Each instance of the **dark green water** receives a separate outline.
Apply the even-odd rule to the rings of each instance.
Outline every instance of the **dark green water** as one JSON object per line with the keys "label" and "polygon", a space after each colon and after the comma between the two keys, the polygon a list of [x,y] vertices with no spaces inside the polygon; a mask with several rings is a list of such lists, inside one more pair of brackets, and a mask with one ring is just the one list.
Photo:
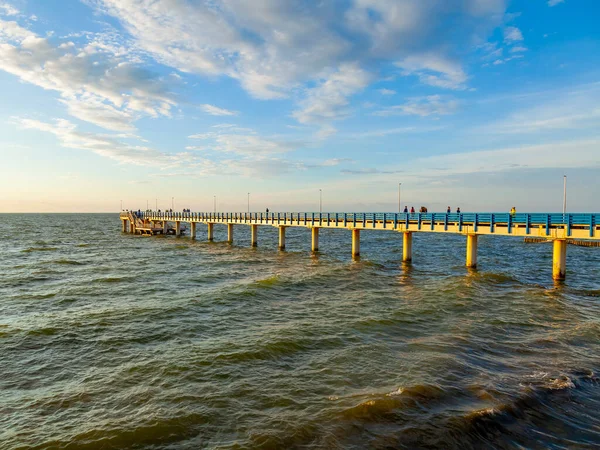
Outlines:
{"label": "dark green water", "polygon": [[[311,256],[309,230],[287,229],[287,252],[277,252],[276,228],[259,227],[259,248],[249,249],[249,227],[237,226],[235,245],[204,242],[206,228],[198,226],[198,241],[172,237],[145,238],[121,234],[118,215],[0,215],[0,448],[126,449],[130,448],[599,448],[600,432],[600,248],[568,247],[568,282],[555,286],[551,279],[551,247],[546,244],[525,244],[518,238],[480,237],[478,272],[464,269],[465,239],[459,236],[416,234],[413,245],[414,264],[401,265],[401,234],[381,231],[362,232],[360,261],[350,259],[350,232],[339,230],[321,230],[320,255]],[[216,240],[225,240],[225,226],[215,226]]]}

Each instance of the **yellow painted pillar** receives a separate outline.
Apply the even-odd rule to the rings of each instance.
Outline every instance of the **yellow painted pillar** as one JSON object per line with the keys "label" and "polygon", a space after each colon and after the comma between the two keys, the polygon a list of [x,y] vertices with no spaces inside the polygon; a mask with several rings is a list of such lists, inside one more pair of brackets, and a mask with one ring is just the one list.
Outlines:
{"label": "yellow painted pillar", "polygon": [[280,250],[284,250],[285,248],[285,235],[286,227],[281,226],[280,228],[279,226],[279,248]]}
{"label": "yellow painted pillar", "polygon": [[125,219],[120,220],[122,221],[122,231],[124,234],[127,230],[127,222],[126,224],[127,220]]}
{"label": "yellow painted pillar", "polygon": [[228,226],[227,227],[228,243],[233,243],[234,227],[234,225],[230,223],[226,225]]}
{"label": "yellow painted pillar", "polygon": [[191,222],[190,225],[190,237],[191,239],[195,239],[196,237],[196,224],[195,222]]}
{"label": "yellow painted pillar", "polygon": [[564,239],[557,239],[553,241],[553,280],[564,280],[566,276],[566,261],[567,241]]}
{"label": "yellow painted pillar", "polygon": [[180,221],[176,221],[176,236],[180,236],[181,232],[181,223]]}
{"label": "yellow painted pillar", "polygon": [[129,231],[131,234],[135,234],[135,222],[133,221],[129,221]]}
{"label": "yellow painted pillar", "polygon": [[213,241],[214,239],[214,223],[207,223],[207,236],[208,241]]}
{"label": "yellow painted pillar", "polygon": [[251,245],[252,247],[256,247],[257,245],[257,239],[258,225],[251,225]]}
{"label": "yellow painted pillar", "polygon": [[313,253],[318,251],[319,243],[319,227],[315,227],[311,229],[312,241],[312,249]]}
{"label": "yellow painted pillar", "polygon": [[403,261],[406,262],[411,262],[412,260],[412,249],[413,233],[411,232],[403,232]]}
{"label": "yellow painted pillar", "polygon": [[358,229],[352,229],[352,256],[355,257],[360,255],[360,230]]}
{"label": "yellow painted pillar", "polygon": [[477,253],[478,239],[478,235],[474,234],[468,234],[467,237],[467,245],[466,262],[466,266],[474,269],[477,265]]}

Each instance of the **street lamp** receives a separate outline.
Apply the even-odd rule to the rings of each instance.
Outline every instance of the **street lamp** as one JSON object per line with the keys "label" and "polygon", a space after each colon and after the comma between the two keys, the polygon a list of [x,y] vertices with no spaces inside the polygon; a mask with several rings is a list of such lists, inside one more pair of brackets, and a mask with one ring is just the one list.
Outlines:
{"label": "street lamp", "polygon": [[319,210],[321,214],[322,212],[322,189],[319,189]]}
{"label": "street lamp", "polygon": [[563,187],[563,217],[566,213],[567,197],[567,177],[565,174],[563,177],[564,186]]}
{"label": "street lamp", "polygon": [[402,212],[401,207],[401,183],[398,183],[398,210],[400,214]]}

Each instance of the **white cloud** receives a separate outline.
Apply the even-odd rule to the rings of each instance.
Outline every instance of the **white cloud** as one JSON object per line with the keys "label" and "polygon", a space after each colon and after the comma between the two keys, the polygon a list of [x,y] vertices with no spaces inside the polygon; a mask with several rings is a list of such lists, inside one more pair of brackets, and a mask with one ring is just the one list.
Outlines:
{"label": "white cloud", "polygon": [[524,106],[504,119],[490,124],[480,128],[479,131],[486,133],[513,134],[540,133],[546,133],[558,130],[581,130],[585,129],[594,130],[600,129],[600,84],[595,83],[572,88],[539,93],[524,97],[521,101],[528,100],[532,106]]}
{"label": "white cloud", "polygon": [[326,167],[335,166],[345,163],[350,163],[354,162],[352,159],[348,158],[334,158],[326,160],[322,164],[322,166]]}
{"label": "white cloud", "polygon": [[520,46],[516,46],[512,48],[511,48],[510,52],[513,53],[524,52],[528,50],[526,47]]}
{"label": "white cloud", "polygon": [[1,2],[0,5],[0,15],[11,16],[17,15],[19,14],[19,10],[15,8],[15,7],[7,3]]}
{"label": "white cloud", "polygon": [[396,62],[396,66],[403,70],[403,75],[408,76],[414,75],[419,77],[420,81],[425,84],[438,87],[450,89],[464,89],[467,77],[462,68],[459,64],[443,56],[433,53],[428,53],[408,57],[403,60]]}
{"label": "white cloud", "polygon": [[292,115],[302,124],[321,125],[321,137],[329,135],[335,131],[329,122],[347,117],[350,113],[348,97],[364,89],[368,85],[370,78],[369,74],[356,64],[344,64],[336,71],[330,74],[317,86],[308,90],[306,98],[300,103],[301,109],[294,111]]}
{"label": "white cloud", "polygon": [[593,168],[600,167],[600,161],[597,156],[600,145],[600,140],[574,140],[576,141],[555,142],[539,145],[511,147],[502,149],[457,153],[418,159],[411,162],[411,170],[414,170],[414,174],[421,176],[430,176],[434,172],[436,177],[452,175],[485,172],[501,172],[521,169],[580,168]]}
{"label": "white cloud", "polygon": [[73,116],[111,130],[129,131],[134,129],[132,122],[141,115],[147,115],[153,117],[168,116],[175,101],[165,85],[159,78],[128,59],[127,52],[107,40],[95,39],[81,47],[70,41],[56,42],[47,38],[42,38],[12,22],[0,21],[0,69],[19,77],[22,81],[30,83],[47,90],[57,91],[62,97],[62,101]]}
{"label": "white cloud", "polygon": [[410,98],[406,103],[385,108],[374,112],[373,115],[382,116],[405,115],[417,115],[422,117],[434,115],[446,115],[454,113],[458,107],[458,101],[454,99],[447,99],[438,95]]}
{"label": "white cloud", "polygon": [[348,137],[352,139],[357,139],[378,137],[382,137],[390,135],[417,132],[422,131],[415,127],[395,127],[397,128],[381,129],[348,134]]}
{"label": "white cloud", "polygon": [[504,41],[508,44],[523,41],[524,39],[521,31],[516,27],[506,27],[504,31]]}
{"label": "white cloud", "polygon": [[344,174],[361,175],[384,174],[391,174],[400,173],[404,170],[385,170],[374,168],[362,168],[360,169],[344,169],[340,172]]}
{"label": "white cloud", "polygon": [[397,93],[395,90],[392,90],[383,88],[384,89],[378,89],[378,92],[383,95],[389,96],[394,95]]}
{"label": "white cloud", "polygon": [[64,147],[89,151],[101,156],[123,163],[164,168],[175,167],[191,161],[191,156],[186,153],[171,154],[163,153],[145,146],[127,144],[119,140],[118,136],[79,132],[75,124],[63,119],[58,119],[53,123],[44,122],[32,119],[16,118],[17,123],[24,129],[32,129],[54,134]]}
{"label": "white cloud", "polygon": [[236,111],[233,111],[222,108],[217,107],[213,105],[208,104],[204,104],[200,106],[206,113],[215,116],[234,116],[240,114]]}
{"label": "white cloud", "polygon": [[132,123],[134,119],[131,111],[117,109],[113,106],[104,102],[102,98],[87,93],[77,97],[78,96],[62,99],[61,102],[67,106],[68,113],[72,116],[84,121],[90,122],[109,130],[129,132],[136,131]]}
{"label": "white cloud", "polygon": [[[333,120],[347,116],[350,98],[373,79],[382,65],[395,60],[409,74],[416,74],[423,83],[444,88],[463,89],[468,78],[456,56],[471,44],[477,35],[483,41],[488,35],[489,31],[502,24],[507,0],[462,0],[458,2],[441,2],[437,0],[354,0],[350,2],[300,2],[273,0],[215,0],[200,2],[177,0],[86,0],[99,11],[117,18],[135,40],[135,45],[152,55],[158,61],[181,71],[211,76],[225,76],[237,80],[243,88],[253,96],[262,99],[283,98],[300,90],[306,94],[294,116],[303,123],[311,123],[323,117]],[[323,92],[319,85],[335,74],[345,72],[349,66],[360,67],[369,80],[332,98],[319,102],[315,92]],[[456,25],[449,29],[447,19]]]}
{"label": "white cloud", "polygon": [[561,3],[564,3],[564,0],[548,0],[547,4],[548,4],[549,7],[552,7],[557,5]]}

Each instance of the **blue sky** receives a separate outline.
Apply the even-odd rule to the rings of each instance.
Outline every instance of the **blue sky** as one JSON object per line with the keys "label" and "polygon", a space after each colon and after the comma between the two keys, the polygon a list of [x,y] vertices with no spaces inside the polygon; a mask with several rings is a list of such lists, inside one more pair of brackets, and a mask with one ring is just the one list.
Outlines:
{"label": "blue sky", "polygon": [[127,208],[169,207],[174,196],[176,209],[211,210],[216,195],[220,211],[245,211],[248,191],[252,210],[317,211],[321,188],[325,211],[396,211],[398,199],[398,183],[402,183],[402,204],[442,211],[449,205],[468,211],[557,211],[561,210],[563,173],[569,177],[569,211],[599,211],[600,191],[600,3],[594,0],[334,0],[329,1],[225,0],[0,0],[0,146],[2,166],[0,211],[117,211],[121,200]]}

